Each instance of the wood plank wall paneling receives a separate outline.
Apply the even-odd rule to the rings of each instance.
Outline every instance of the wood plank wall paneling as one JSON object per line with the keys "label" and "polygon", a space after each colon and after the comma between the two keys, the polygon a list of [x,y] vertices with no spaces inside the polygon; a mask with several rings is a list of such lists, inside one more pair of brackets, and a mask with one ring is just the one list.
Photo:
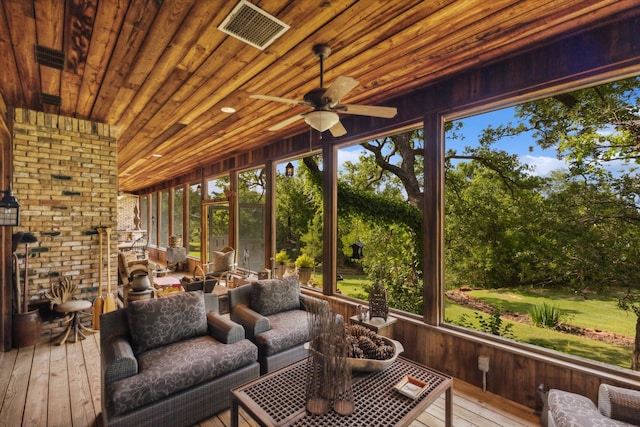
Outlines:
{"label": "wood plank wall paneling", "polygon": [[[10,33],[8,26],[0,25],[0,57],[3,61],[3,68],[4,72],[0,73],[0,87],[5,88],[5,93],[0,95],[6,97],[6,99],[13,99],[17,101],[24,102],[24,95],[22,91],[22,86],[13,81],[12,75],[17,75],[17,64],[13,52]],[[7,17],[3,8],[0,4],[0,22],[6,22]],[[3,103],[6,101],[3,98]]]}
{"label": "wood plank wall paneling", "polygon": [[[8,227],[0,227],[0,345],[0,351],[4,351],[11,348],[11,325],[13,288],[11,283],[13,281],[6,278],[12,277],[12,228]],[[12,123],[9,119],[11,110],[6,104],[2,94],[0,94],[0,189],[6,190],[12,178],[12,164],[11,127]]]}

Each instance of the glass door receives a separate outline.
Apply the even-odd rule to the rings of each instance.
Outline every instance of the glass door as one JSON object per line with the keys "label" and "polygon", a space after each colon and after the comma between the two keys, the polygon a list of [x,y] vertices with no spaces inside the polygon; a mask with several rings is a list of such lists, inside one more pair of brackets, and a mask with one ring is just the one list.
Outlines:
{"label": "glass door", "polygon": [[207,240],[207,261],[211,261],[213,259],[212,252],[219,251],[223,248],[230,245],[230,220],[229,201],[224,201],[222,202],[215,202],[208,204],[206,208],[207,218],[206,222],[207,228],[206,236]]}

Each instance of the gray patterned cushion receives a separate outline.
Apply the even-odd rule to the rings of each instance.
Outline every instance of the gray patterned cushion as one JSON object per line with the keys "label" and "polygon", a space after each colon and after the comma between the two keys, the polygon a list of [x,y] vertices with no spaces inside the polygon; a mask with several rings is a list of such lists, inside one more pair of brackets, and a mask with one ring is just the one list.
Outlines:
{"label": "gray patterned cushion", "polygon": [[232,344],[222,344],[210,336],[205,335],[148,351],[138,356],[139,370],[138,374],[107,385],[103,397],[109,413],[122,414],[209,380],[233,371],[249,364],[257,359],[257,347],[245,339]]}
{"label": "gray patterned cushion", "polygon": [[284,279],[279,279],[259,280],[251,283],[252,288],[251,305],[252,309],[264,316],[268,316],[275,313],[300,308],[300,287],[296,277],[292,276]]}
{"label": "gray patterned cushion", "polygon": [[266,356],[273,355],[285,350],[306,342],[310,340],[308,324],[307,312],[303,310],[290,310],[268,316],[271,327],[268,331],[258,334],[255,339],[256,345],[259,347],[260,353]]}
{"label": "gray patterned cushion", "polygon": [[145,351],[193,337],[207,334],[207,324],[203,293],[199,291],[181,293],[168,297],[130,302],[127,312],[131,334],[133,351],[137,355]]}
{"label": "gray patterned cushion", "polygon": [[548,401],[550,416],[557,427],[583,427],[588,426],[610,427],[630,426],[627,424],[604,417],[598,410],[594,403],[588,397],[573,393],[555,389],[551,389],[548,394]]}

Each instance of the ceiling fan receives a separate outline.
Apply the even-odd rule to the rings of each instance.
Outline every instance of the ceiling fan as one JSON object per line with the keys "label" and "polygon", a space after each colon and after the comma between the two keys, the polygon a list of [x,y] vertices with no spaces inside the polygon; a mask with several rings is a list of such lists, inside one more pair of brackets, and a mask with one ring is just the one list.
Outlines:
{"label": "ceiling fan", "polygon": [[346,104],[340,104],[341,98],[357,86],[359,82],[352,78],[344,76],[337,77],[333,84],[326,89],[323,85],[323,61],[332,52],[327,44],[318,44],[313,47],[313,53],[320,59],[320,87],[316,88],[305,94],[302,101],[272,96],[254,94],[249,97],[253,98],[309,107],[313,110],[292,117],[270,127],[270,131],[278,130],[287,126],[302,118],[313,128],[321,132],[329,130],[334,137],[345,135],[346,130],[340,121],[337,113],[353,114],[386,118],[393,118],[397,113],[397,109],[393,107]]}

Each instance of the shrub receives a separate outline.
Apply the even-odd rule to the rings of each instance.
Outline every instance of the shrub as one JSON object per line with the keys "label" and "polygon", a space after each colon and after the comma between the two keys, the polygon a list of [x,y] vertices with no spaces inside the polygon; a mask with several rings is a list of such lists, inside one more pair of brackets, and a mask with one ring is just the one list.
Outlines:
{"label": "shrub", "polygon": [[304,268],[306,267],[310,268],[314,266],[315,262],[315,260],[310,256],[306,254],[302,254],[296,259],[295,263],[296,267],[300,268]]}
{"label": "shrub", "polygon": [[276,263],[280,264],[284,264],[289,263],[290,259],[286,251],[284,249],[276,253],[275,258]]}
{"label": "shrub", "polygon": [[559,308],[544,302],[533,307],[532,307],[529,313],[533,324],[538,327],[556,328],[560,321],[561,316],[561,312]]}
{"label": "shrub", "polygon": [[512,333],[513,323],[505,323],[501,317],[503,311],[499,308],[495,308],[488,318],[486,318],[481,314],[475,311],[474,313],[478,327],[475,327],[465,314],[461,315],[458,321],[454,323],[467,328],[474,329],[487,333],[507,338],[514,338],[513,331]]}

